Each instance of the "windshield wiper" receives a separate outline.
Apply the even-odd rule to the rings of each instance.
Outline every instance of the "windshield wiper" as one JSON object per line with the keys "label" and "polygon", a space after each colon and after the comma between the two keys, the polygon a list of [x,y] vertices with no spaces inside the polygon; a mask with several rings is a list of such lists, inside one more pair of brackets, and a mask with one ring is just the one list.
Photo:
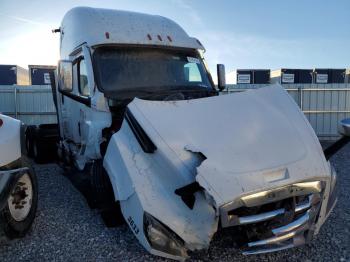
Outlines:
{"label": "windshield wiper", "polygon": [[218,94],[219,93],[215,90],[211,90],[205,89],[207,90],[201,89],[177,89],[173,90],[166,90],[155,92],[151,94],[147,95],[139,96],[138,97],[142,99],[152,99],[159,100],[156,98],[160,98],[173,95],[179,93],[181,93],[185,95],[185,100],[193,99],[196,98],[214,96]]}
{"label": "windshield wiper", "polygon": [[135,87],[128,89],[122,89],[110,91],[105,91],[105,95],[108,97],[119,100],[129,100],[135,97],[142,98],[149,98],[156,97],[178,93],[182,93],[186,94],[191,93],[201,93],[207,95],[207,96],[216,95],[217,91],[214,89],[209,88],[205,88],[202,86],[191,86],[186,88],[179,86],[163,86],[159,87],[143,87],[135,88]]}
{"label": "windshield wiper", "polygon": [[218,92],[214,89],[207,87],[205,88],[201,86],[190,86],[192,87],[184,88],[172,89],[171,92],[178,93],[204,93],[209,95],[212,94],[218,94]]}

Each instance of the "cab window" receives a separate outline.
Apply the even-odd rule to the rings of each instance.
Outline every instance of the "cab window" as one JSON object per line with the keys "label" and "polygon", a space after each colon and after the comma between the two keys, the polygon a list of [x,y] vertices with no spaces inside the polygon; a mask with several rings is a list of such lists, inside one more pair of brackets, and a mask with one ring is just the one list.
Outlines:
{"label": "cab window", "polygon": [[87,69],[86,64],[84,59],[82,59],[77,63],[78,75],[78,86],[80,94],[84,96],[90,96],[90,92],[88,80]]}
{"label": "cab window", "polygon": [[197,64],[195,63],[189,63],[185,65],[184,66],[185,74],[185,78],[187,82],[197,82],[201,83],[202,81],[201,73],[200,72]]}

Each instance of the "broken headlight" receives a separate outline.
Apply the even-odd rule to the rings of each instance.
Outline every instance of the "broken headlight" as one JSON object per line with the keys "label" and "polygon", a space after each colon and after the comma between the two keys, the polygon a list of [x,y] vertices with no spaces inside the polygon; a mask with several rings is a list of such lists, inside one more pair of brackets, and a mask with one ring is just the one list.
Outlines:
{"label": "broken headlight", "polygon": [[165,225],[155,218],[149,214],[145,212],[144,215],[144,230],[146,237],[152,248],[176,256],[187,257],[187,253],[184,245],[184,241],[179,237],[170,229]]}

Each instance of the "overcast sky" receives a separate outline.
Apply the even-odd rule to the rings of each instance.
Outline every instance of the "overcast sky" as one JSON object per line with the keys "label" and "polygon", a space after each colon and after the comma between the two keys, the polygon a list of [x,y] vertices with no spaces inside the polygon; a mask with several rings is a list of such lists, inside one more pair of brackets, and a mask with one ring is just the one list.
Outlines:
{"label": "overcast sky", "polygon": [[278,68],[282,67],[301,68],[327,67],[338,68],[350,67],[350,1],[343,0],[333,1],[310,1],[247,0],[243,1],[227,0],[216,1],[200,0],[149,0],[145,1],[93,0],[57,0],[53,1],[25,0],[0,0],[0,64],[17,64],[25,67],[29,64],[37,64],[56,65],[59,58],[58,34],[52,34],[51,29],[58,28],[66,11],[75,6],[88,6],[137,11],[165,16],[174,20],[182,26],[190,35],[198,38],[207,49],[206,59],[213,72],[217,63],[225,63],[227,72],[237,68]]}

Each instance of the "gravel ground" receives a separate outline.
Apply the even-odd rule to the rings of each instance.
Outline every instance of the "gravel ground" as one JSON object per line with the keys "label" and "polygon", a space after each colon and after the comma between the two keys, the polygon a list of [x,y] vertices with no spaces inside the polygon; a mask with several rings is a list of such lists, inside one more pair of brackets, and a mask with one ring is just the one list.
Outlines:
{"label": "gravel ground", "polygon": [[[107,261],[165,261],[148,254],[142,247],[126,225],[114,228],[107,228],[97,212],[89,208],[83,196],[75,189],[67,178],[62,175],[62,170],[54,164],[35,166],[39,182],[39,202],[37,216],[30,232],[25,238],[12,241],[0,240],[0,261]],[[350,261],[350,164],[348,160],[350,155],[350,144],[333,157],[332,161],[338,173],[338,179],[340,186],[339,199],[338,204],[314,241],[309,245],[285,251],[264,255],[245,257],[232,248],[225,247],[224,243],[219,242],[212,246],[209,251],[198,256],[197,261],[320,261]]]}

